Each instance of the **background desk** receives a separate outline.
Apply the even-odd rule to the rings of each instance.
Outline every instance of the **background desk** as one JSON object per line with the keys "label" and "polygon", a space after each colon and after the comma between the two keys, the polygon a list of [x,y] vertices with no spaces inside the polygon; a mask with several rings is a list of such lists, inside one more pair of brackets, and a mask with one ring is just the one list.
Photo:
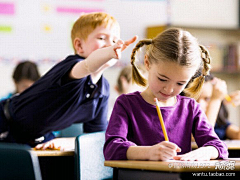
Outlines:
{"label": "background desk", "polygon": [[43,180],[62,180],[60,179],[73,180],[74,178],[74,162],[75,164],[74,157],[74,150],[65,151],[51,150],[32,150],[32,152],[38,156],[41,171]]}
{"label": "background desk", "polygon": [[[223,143],[224,141],[226,145],[227,145],[229,153],[229,158],[240,158],[240,140],[224,140]],[[195,143],[197,142],[192,142],[192,149],[194,149],[198,148],[197,144]]]}
{"label": "background desk", "polygon": [[[188,161],[177,161],[179,162],[173,161],[132,161],[128,160],[124,161],[105,161],[104,165],[109,166],[114,168],[114,180],[118,179],[125,180],[144,180],[151,179],[149,180],[169,179],[173,180],[174,179],[197,179],[192,174],[193,172],[204,173],[207,175],[211,172],[214,173],[218,172],[219,173],[235,173],[235,177],[231,177],[231,179],[240,179],[240,159],[235,160],[235,170],[224,171],[216,170],[214,164],[221,161],[216,160],[210,161],[200,161],[202,162],[192,161],[194,163],[201,163],[203,165],[199,164],[199,168],[193,167],[188,168],[179,166],[175,167],[168,166],[171,163],[192,163]],[[209,179],[209,177],[213,180],[213,177],[201,175],[199,178],[204,179]],[[223,177],[225,179],[229,177]],[[203,163],[207,163],[208,164],[203,164]],[[226,160],[229,161],[231,160]]]}

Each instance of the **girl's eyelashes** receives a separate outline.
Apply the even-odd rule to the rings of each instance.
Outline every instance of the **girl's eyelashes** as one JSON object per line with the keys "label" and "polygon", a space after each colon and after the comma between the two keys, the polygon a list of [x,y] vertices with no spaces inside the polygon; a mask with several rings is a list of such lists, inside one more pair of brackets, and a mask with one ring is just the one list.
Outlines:
{"label": "girl's eyelashes", "polygon": [[167,81],[168,80],[162,79],[158,77],[159,80],[163,82]]}
{"label": "girl's eyelashes", "polygon": [[[158,77],[158,79],[162,82],[166,82],[168,80],[164,79]],[[182,83],[177,83],[177,85],[181,86],[185,85]]]}
{"label": "girl's eyelashes", "polygon": [[183,86],[185,84],[180,83],[176,83],[180,86]]}

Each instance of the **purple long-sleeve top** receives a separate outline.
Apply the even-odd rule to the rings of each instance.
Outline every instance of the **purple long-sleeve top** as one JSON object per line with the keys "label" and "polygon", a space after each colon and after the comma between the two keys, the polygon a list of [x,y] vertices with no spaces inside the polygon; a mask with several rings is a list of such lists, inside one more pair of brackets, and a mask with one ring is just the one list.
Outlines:
{"label": "purple long-sleeve top", "polygon": [[[164,140],[164,136],[155,106],[146,102],[142,97],[138,91],[133,93],[120,95],[115,103],[106,133],[106,141],[104,147],[104,155],[106,160],[127,160],[126,153],[130,146],[152,146]],[[218,158],[224,159],[228,157],[228,150],[226,145],[218,137],[214,131],[213,127],[209,124],[206,115],[201,109],[199,104],[193,99],[177,95],[177,102],[174,106],[160,107],[161,111],[170,143],[171,141],[181,148],[181,152],[177,154],[184,154],[191,151],[191,133],[192,133],[198,146],[198,147],[207,146],[213,146],[218,150],[219,154]]]}

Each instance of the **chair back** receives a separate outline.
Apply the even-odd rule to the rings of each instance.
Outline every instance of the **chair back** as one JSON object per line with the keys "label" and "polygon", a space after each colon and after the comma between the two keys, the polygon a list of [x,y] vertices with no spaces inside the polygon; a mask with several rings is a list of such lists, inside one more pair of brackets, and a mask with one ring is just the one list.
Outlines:
{"label": "chair back", "polygon": [[83,134],[83,123],[75,123],[77,124],[72,124],[71,126],[64,129],[60,131],[60,133],[59,137],[77,137],[79,135]]}
{"label": "chair back", "polygon": [[95,180],[108,179],[112,179],[113,173],[112,167],[108,167],[104,166],[104,161],[105,161],[103,153],[103,148],[105,140],[105,132],[97,132],[95,133],[90,133],[77,136],[76,139],[75,153],[76,157],[76,175],[78,180]]}
{"label": "chair back", "polygon": [[38,157],[31,153],[30,148],[29,146],[11,143],[0,143],[0,179],[9,180],[7,179],[22,180],[40,180],[42,179],[39,164]]}

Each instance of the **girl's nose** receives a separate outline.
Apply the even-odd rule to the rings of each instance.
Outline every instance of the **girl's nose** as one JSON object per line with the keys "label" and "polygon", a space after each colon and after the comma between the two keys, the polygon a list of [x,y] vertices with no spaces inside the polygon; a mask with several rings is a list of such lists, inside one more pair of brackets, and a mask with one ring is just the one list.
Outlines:
{"label": "girl's nose", "polygon": [[166,86],[162,89],[167,93],[165,94],[169,94],[173,92],[173,87],[171,86]]}

